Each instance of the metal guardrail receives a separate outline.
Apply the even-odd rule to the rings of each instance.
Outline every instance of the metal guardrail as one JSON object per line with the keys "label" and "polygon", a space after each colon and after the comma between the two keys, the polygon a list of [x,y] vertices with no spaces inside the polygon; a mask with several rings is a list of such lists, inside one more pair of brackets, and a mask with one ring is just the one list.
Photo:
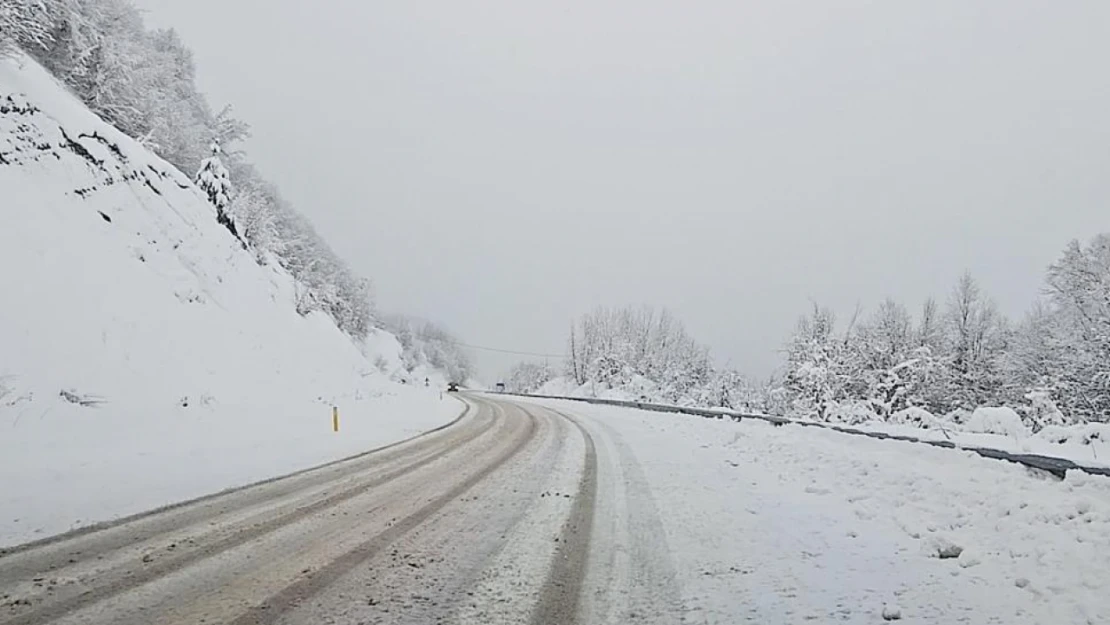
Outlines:
{"label": "metal guardrail", "polygon": [[910,442],[950,449],[956,449],[973,452],[983,457],[1016,463],[1063,478],[1069,470],[1076,470],[1089,474],[1110,477],[1110,467],[1095,467],[1079,464],[1063,458],[1033,454],[1012,453],[992,448],[972,446],[960,446],[948,441],[933,441],[908,436],[869,431],[833,424],[802,420],[770,415],[740,412],[721,409],[706,409],[636,401],[514,393],[494,393],[532,398],[576,401],[598,405],[606,405],[660,412],[686,414],[716,419],[728,418],[734,421],[746,419],[757,419],[779,426],[788,424],[832,430],[847,434],[865,436],[878,439]]}

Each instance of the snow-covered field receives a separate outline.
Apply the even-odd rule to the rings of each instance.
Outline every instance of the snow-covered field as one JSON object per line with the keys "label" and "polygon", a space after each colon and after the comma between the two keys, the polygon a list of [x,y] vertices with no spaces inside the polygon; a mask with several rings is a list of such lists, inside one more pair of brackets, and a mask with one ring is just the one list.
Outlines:
{"label": "snow-covered field", "polygon": [[[293,279],[273,264],[263,267],[216,221],[214,209],[184,175],[92,114],[34,62],[21,58],[0,61],[0,296],[0,507],[0,546],[22,542],[90,523],[281,474],[392,442],[451,420],[462,407],[434,387],[395,384],[388,376],[400,367],[400,346],[392,335],[380,332],[358,347],[323,314],[297,315]],[[340,407],[341,432],[332,433],[331,407]]]}
{"label": "snow-covered field", "polygon": [[905,623],[968,624],[1092,625],[1110,622],[1110,596],[1104,592],[1110,580],[1110,479],[1072,472],[1062,481],[1031,472],[1018,465],[908,442],[885,441],[792,425],[777,427],[754,419],[736,423],[562,401],[529,400],[601,421],[622,437],[638,458],[662,518],[666,540],[675,560],[689,624],[775,623],[879,623],[898,614]]}

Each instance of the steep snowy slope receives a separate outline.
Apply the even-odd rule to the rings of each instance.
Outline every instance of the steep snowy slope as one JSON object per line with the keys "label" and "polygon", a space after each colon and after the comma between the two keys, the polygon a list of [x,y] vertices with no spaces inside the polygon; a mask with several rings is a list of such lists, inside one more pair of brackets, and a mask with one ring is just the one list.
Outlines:
{"label": "steep snowy slope", "polygon": [[[0,60],[0,546],[285,472],[396,440],[451,419],[460,406],[432,389],[390,383],[380,364],[393,361],[391,336],[375,336],[365,356],[325,315],[300,316],[294,311],[292,279],[279,268],[261,267],[215,219],[214,209],[183,174],[96,117],[31,60]],[[331,406],[340,407],[341,432],[331,432]]]}

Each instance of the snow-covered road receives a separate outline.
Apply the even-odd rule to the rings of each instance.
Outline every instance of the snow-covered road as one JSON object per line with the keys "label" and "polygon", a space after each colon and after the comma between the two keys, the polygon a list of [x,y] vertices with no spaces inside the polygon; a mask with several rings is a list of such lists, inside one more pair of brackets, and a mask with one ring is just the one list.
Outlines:
{"label": "snow-covered road", "polygon": [[234,623],[582,623],[625,622],[630,614],[639,622],[676,623],[679,594],[658,539],[658,522],[641,476],[628,476],[610,445],[588,426],[547,409],[468,398],[469,410],[452,425],[385,450],[233,492],[211,497],[92,531],[82,531],[0,554],[0,624],[67,623]]}
{"label": "snow-covered road", "polygon": [[1063,481],[957,451],[754,421],[737,423],[546,400],[506,400],[470,395],[466,414],[446,428],[373,454],[113,525],[0,554],[0,625],[46,623],[317,623],[572,624],[876,623],[896,619],[908,623],[1094,624],[1110,622],[1110,602],[1101,591],[1110,577],[1110,479],[1071,474]]}

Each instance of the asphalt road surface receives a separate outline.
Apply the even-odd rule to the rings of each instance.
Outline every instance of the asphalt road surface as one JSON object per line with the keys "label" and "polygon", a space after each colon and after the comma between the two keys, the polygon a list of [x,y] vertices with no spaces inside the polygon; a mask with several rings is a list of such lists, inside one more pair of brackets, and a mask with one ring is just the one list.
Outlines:
{"label": "asphalt road surface", "polygon": [[467,410],[453,424],[403,443],[316,469],[0,554],[0,625],[63,624],[431,624],[534,624],[679,623],[682,619],[674,567],[647,484],[631,452],[601,423],[537,406],[462,394]]}

